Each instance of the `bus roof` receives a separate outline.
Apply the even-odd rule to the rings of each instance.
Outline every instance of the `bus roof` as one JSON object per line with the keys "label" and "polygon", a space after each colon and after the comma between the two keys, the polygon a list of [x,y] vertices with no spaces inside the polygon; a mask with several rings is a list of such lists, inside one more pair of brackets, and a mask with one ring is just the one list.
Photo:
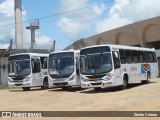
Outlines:
{"label": "bus roof", "polygon": [[79,50],[69,49],[71,50],[59,51],[48,53],[50,54],[59,53],[72,52],[76,53],[80,53],[80,50]]}
{"label": "bus roof", "polygon": [[98,47],[102,46],[100,47],[104,46],[108,46],[112,49],[115,49],[113,48],[118,49],[127,49],[138,50],[151,51],[155,51],[155,49],[154,48],[150,48],[136,47],[132,46],[118,45],[108,44],[104,44],[102,45],[96,45],[82,48],[81,50],[94,47]]}
{"label": "bus roof", "polygon": [[21,53],[17,54],[13,54],[9,56],[23,55],[25,55],[36,56],[39,57],[37,56],[44,57],[48,57],[49,55],[50,54],[46,54],[36,53]]}

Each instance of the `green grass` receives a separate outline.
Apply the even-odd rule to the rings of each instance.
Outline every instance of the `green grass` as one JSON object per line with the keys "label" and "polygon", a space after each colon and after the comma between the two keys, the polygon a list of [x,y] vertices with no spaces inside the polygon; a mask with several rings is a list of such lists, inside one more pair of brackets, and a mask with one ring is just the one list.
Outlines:
{"label": "green grass", "polygon": [[7,89],[9,87],[6,85],[0,85],[0,90]]}
{"label": "green grass", "polygon": [[158,78],[160,78],[160,74],[159,73]]}

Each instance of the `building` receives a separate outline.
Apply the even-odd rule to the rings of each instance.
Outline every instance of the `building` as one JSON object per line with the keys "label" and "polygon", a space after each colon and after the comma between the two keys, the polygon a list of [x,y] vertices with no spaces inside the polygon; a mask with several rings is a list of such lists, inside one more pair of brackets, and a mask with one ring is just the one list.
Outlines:
{"label": "building", "polygon": [[94,45],[107,44],[116,44],[123,45],[138,46],[142,47],[155,48],[156,50],[159,63],[159,69],[160,67],[160,16],[150,19],[149,19],[131,24],[118,28],[108,31],[102,33],[86,38],[81,39],[75,42],[66,48],[65,49],[65,50],[70,49],[79,49],[83,47]]}

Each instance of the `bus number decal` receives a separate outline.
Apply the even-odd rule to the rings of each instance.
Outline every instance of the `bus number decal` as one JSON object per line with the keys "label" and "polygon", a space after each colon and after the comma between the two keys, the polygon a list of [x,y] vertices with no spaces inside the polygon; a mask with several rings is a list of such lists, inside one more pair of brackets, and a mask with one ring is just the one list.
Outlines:
{"label": "bus number decal", "polygon": [[137,71],[137,67],[131,67],[131,71]]}

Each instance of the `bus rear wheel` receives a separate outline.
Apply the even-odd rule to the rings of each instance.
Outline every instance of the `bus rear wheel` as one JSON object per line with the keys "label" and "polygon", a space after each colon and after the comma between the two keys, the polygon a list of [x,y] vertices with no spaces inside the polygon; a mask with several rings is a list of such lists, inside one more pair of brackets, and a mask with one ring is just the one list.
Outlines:
{"label": "bus rear wheel", "polygon": [[144,84],[146,84],[150,83],[151,77],[149,71],[147,74],[147,80],[140,81]]}
{"label": "bus rear wheel", "polygon": [[30,89],[30,87],[23,87],[23,91],[29,91]]}
{"label": "bus rear wheel", "polygon": [[49,86],[48,81],[46,78],[43,83],[43,86],[40,88],[43,89],[41,90],[48,89]]}
{"label": "bus rear wheel", "polygon": [[101,89],[101,87],[97,87],[93,89],[96,91],[99,92]]}

